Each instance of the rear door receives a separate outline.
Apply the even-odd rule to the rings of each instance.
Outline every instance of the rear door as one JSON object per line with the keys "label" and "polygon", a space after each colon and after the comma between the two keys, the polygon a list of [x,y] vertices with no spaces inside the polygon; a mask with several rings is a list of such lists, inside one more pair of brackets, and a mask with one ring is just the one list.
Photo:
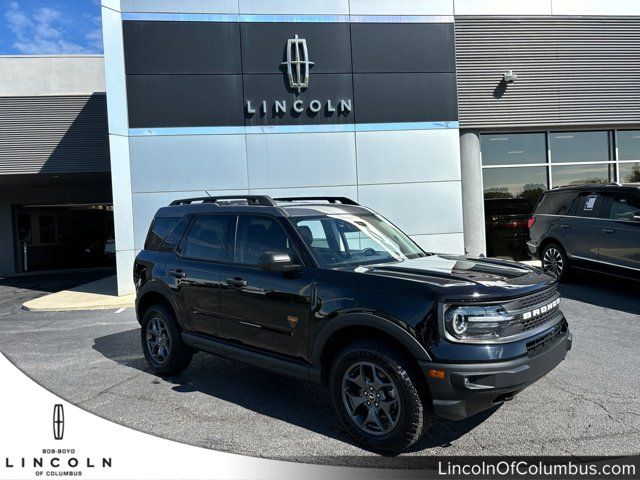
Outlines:
{"label": "rear door", "polygon": [[640,273],[640,221],[636,219],[640,214],[640,195],[630,192],[613,193],[608,211],[608,219],[604,221],[600,230],[600,236],[599,259],[604,268],[615,266],[619,266],[628,270],[625,274],[635,276]]}
{"label": "rear door", "polygon": [[598,261],[599,239],[603,221],[606,195],[594,190],[594,191],[581,191],[572,209],[572,215],[560,218],[555,227],[560,230],[558,234],[569,256],[574,264],[593,267]]}
{"label": "rear door", "polygon": [[233,216],[220,214],[202,214],[194,217],[176,252],[176,260],[166,267],[168,272],[173,278],[173,287],[182,311],[186,312],[185,327],[190,331],[219,337],[221,330],[221,307],[220,288],[221,270],[229,255],[229,240],[231,231]]}

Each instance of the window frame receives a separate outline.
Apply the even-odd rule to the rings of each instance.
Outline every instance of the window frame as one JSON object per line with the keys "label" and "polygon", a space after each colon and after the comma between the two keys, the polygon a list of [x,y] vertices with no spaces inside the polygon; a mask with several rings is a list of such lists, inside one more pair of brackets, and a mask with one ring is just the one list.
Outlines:
{"label": "window frame", "polygon": [[235,217],[231,224],[231,233],[229,239],[229,256],[227,264],[236,267],[249,268],[260,271],[260,267],[257,265],[235,262],[236,247],[238,232],[238,227],[241,216],[258,217],[262,217],[272,221],[278,225],[291,243],[298,260],[303,267],[316,266],[309,264],[308,254],[304,254],[300,247],[301,241],[297,236],[297,231],[295,237],[287,227],[287,222],[273,215],[261,212],[242,212],[231,214]]}
{"label": "window frame", "polygon": [[[180,240],[174,252],[178,258],[182,259],[221,265],[229,264],[229,238],[233,232],[234,218],[235,215],[227,212],[203,212],[201,213],[197,213],[192,215],[188,225]],[[230,217],[229,225],[227,227],[226,247],[227,255],[227,261],[202,258],[190,256],[183,253],[183,249],[186,241],[196,221],[200,217],[214,217],[212,216]]]}
{"label": "window frame", "polygon": [[628,191],[623,191],[619,192],[612,192],[608,193],[607,206],[606,211],[606,215],[603,219],[618,222],[627,222],[636,224],[640,223],[636,220],[622,219],[612,218],[611,215],[613,208],[615,197],[621,195],[625,195],[633,197],[640,203],[640,194],[634,192]]}

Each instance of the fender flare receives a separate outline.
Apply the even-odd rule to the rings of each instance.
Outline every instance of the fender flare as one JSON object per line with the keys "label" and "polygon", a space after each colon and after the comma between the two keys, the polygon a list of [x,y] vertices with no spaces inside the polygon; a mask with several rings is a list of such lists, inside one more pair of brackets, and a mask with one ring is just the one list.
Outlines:
{"label": "fender flare", "polygon": [[418,361],[431,361],[432,359],[422,344],[407,330],[393,321],[371,313],[345,313],[329,321],[327,325],[320,331],[313,345],[310,357],[312,365],[320,366],[322,354],[329,340],[333,334],[344,328],[358,326],[373,328],[391,336],[408,350]]}
{"label": "fender flare", "polygon": [[[150,281],[141,286],[136,296],[136,301],[135,306],[136,316],[139,323],[141,320],[139,314],[139,303],[148,293],[153,293],[161,295],[172,307],[178,323],[180,323],[180,310],[169,288],[157,281]],[[181,329],[184,326],[180,325]]]}

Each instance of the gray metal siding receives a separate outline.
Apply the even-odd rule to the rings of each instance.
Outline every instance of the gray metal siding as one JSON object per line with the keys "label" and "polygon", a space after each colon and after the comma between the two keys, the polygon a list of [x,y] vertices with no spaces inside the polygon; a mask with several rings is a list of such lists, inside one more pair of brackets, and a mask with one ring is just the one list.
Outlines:
{"label": "gray metal siding", "polygon": [[[542,126],[619,125],[640,123],[640,17],[455,17],[456,51],[460,128],[515,127]],[[502,73],[512,69],[518,76],[516,83],[505,87],[500,84]]]}
{"label": "gray metal siding", "polygon": [[77,172],[110,172],[106,99],[105,94],[92,94],[94,95],[57,96],[0,97],[0,174],[70,173]]}

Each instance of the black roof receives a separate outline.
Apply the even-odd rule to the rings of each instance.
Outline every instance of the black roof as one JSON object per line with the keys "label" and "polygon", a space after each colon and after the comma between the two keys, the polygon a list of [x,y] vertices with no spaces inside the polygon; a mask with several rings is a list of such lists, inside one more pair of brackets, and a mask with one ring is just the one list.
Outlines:
{"label": "black roof", "polygon": [[240,196],[199,197],[174,200],[169,206],[160,208],[155,215],[162,217],[173,216],[181,216],[193,213],[219,213],[224,210],[234,213],[262,212],[276,216],[296,217],[301,216],[311,216],[346,213],[362,214],[372,212],[367,208],[361,206],[354,201],[346,197],[294,197],[274,198],[264,195],[244,195]]}
{"label": "black roof", "polygon": [[640,190],[640,183],[632,183],[628,184],[612,183],[603,184],[599,183],[593,183],[595,184],[590,184],[568,185],[556,187],[546,193],[572,190],[583,191],[589,190],[590,191],[596,190],[601,191],[631,190],[636,191]]}

